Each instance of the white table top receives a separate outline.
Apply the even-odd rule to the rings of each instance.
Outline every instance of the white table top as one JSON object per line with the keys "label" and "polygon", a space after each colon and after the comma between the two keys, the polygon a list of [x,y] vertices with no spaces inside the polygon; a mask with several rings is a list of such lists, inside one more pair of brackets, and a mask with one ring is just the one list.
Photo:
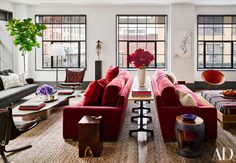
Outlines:
{"label": "white table top", "polygon": [[145,84],[147,87],[148,90],[149,88],[151,92],[151,96],[142,96],[144,95],[140,96],[132,96],[132,90],[135,89],[133,88],[138,89],[134,87],[138,87],[138,80],[137,76],[135,76],[132,87],[130,92],[128,100],[129,99],[131,101],[153,101],[154,99],[154,97],[151,84],[150,76],[147,76],[146,79]]}
{"label": "white table top", "polygon": [[[24,116],[26,115],[35,113],[44,111],[52,108],[64,101],[68,98],[71,97],[78,95],[80,92],[79,90],[75,90],[73,94],[69,95],[58,95],[57,94],[58,98],[56,101],[45,103],[46,105],[42,108],[39,110],[19,110],[20,105],[17,106],[12,109],[12,115],[15,116]],[[30,99],[25,102],[31,101],[29,102],[40,101],[44,101],[44,100],[41,96],[37,95],[35,95]]]}

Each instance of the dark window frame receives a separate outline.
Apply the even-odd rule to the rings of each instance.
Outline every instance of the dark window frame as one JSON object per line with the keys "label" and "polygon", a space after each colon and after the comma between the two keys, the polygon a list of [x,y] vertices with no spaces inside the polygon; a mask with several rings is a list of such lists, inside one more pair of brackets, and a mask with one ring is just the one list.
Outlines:
{"label": "dark window frame", "polygon": [[[235,71],[236,69],[236,62],[234,62],[234,57],[236,57],[236,53],[235,55],[234,52],[236,49],[234,50],[234,45],[236,45],[236,39],[233,39],[234,28],[236,28],[236,15],[197,15],[197,71],[201,71],[207,69],[214,69]],[[230,66],[224,66],[224,61],[223,59],[224,55],[228,55],[228,54],[224,54],[224,52],[221,53],[223,54],[214,54],[214,43],[224,44],[225,43],[230,43],[230,54],[229,54],[231,56],[230,61]],[[210,39],[208,40],[205,39],[206,35],[205,31],[205,27],[203,27],[203,39],[199,39],[200,35],[199,34],[199,26],[202,25],[212,25],[213,30],[213,34],[212,35],[213,39],[211,41]],[[206,44],[208,43],[212,43],[213,47],[213,54],[212,60],[213,58],[212,66],[207,66],[206,63],[207,62],[206,57],[207,53],[206,52]],[[214,25],[221,25],[222,27],[222,34],[221,40],[214,40],[214,37],[218,35],[219,37],[219,34],[215,34]],[[230,24],[231,26],[231,39],[227,39],[229,40],[223,38],[225,29],[224,25],[228,25]],[[222,57],[221,67],[219,66],[214,66],[214,55],[221,55]],[[203,55],[203,65],[201,68],[199,61],[199,56],[202,55]],[[213,22],[207,23],[205,21],[206,20],[205,17],[211,17],[213,18]],[[231,19],[231,23],[225,23],[224,20],[225,17],[232,17]],[[203,54],[199,54],[199,44],[201,43],[203,47]],[[222,17],[222,22],[214,22],[214,19],[216,19],[216,17]],[[204,22],[200,21],[199,22],[200,17],[204,17]]]}
{"label": "dark window frame", "polygon": [[[159,14],[151,15],[146,14],[142,15],[124,14],[120,14],[116,15],[116,65],[118,66],[123,69],[128,69],[133,70],[136,68],[134,67],[130,67],[130,66],[127,60],[127,66],[121,67],[120,67],[119,62],[119,43],[122,42],[126,42],[127,44],[127,57],[129,53],[129,44],[130,42],[143,43],[154,43],[155,50],[155,60],[154,67],[150,67],[147,69],[153,69],[160,68],[166,70],[167,68],[168,63],[167,62],[167,55],[168,47],[167,49],[168,39],[168,16],[166,15],[157,15]],[[164,39],[162,40],[155,39],[151,40],[140,40],[136,39],[128,40],[130,39],[123,40],[119,40],[119,25],[122,24],[126,24],[128,25],[129,23],[123,23],[119,23],[119,17],[123,17],[122,16],[132,17],[133,16],[137,17],[137,22],[135,23],[131,23],[129,24],[136,24],[136,25],[140,24],[144,24],[146,25],[151,24],[155,24],[155,31],[156,29],[156,24],[163,24],[165,25],[164,30]],[[156,17],[161,16],[159,17],[164,17],[164,23],[148,23],[147,20],[148,17],[153,17],[151,16]],[[157,54],[157,44],[158,42],[162,42],[164,45],[164,54]],[[157,56],[160,55],[164,55],[164,65],[162,66],[158,66],[157,63]],[[146,23],[138,23],[138,17],[146,17]],[[145,26],[147,32],[147,25],[146,27]],[[138,38],[138,33],[136,35]],[[146,32],[146,36],[147,38],[147,34]]]}
{"label": "dark window frame", "polygon": [[8,11],[0,9],[0,20],[3,21],[9,21],[13,16],[13,12]]}
{"label": "dark window frame", "polygon": [[[61,17],[61,21],[60,23],[54,22],[46,23],[42,23],[38,22],[38,23],[46,25],[61,25],[61,30],[61,32],[63,28],[62,27],[64,25],[77,25],[81,24],[85,25],[85,36],[84,40],[77,40],[69,38],[71,39],[69,40],[62,40],[62,32],[61,35],[61,40],[54,40],[52,34],[52,39],[50,40],[43,40],[44,36],[42,36],[42,69],[52,69],[56,68],[54,64],[52,64],[55,57],[51,56],[51,66],[49,67],[45,66],[44,63],[44,42],[59,43],[78,43],[78,66],[74,67],[68,66],[67,67],[63,66],[58,67],[59,69],[63,69],[70,68],[70,69],[77,68],[87,68],[87,15],[81,15],[83,14],[77,15],[54,15],[46,14],[44,15],[35,15],[35,22],[37,19],[37,17]],[[84,23],[63,23],[62,21],[63,17],[68,17],[72,18],[73,16],[76,17],[84,17]],[[81,43],[84,43],[85,49],[85,66],[83,67],[81,67]],[[71,29],[75,28],[74,27],[70,27],[70,38],[71,36]],[[36,66],[36,63],[35,64]]]}

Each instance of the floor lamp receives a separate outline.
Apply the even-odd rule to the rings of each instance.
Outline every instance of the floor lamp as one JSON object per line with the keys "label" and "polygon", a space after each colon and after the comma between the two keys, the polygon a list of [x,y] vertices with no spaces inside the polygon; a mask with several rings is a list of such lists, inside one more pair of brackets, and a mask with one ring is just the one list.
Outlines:
{"label": "floor lamp", "polygon": [[[65,51],[61,43],[54,43],[52,42],[50,49],[50,56],[55,56],[56,58],[56,86],[54,87],[57,87],[58,83],[58,57],[61,56],[65,56],[65,54],[66,56]],[[51,66],[53,67],[53,63]]]}

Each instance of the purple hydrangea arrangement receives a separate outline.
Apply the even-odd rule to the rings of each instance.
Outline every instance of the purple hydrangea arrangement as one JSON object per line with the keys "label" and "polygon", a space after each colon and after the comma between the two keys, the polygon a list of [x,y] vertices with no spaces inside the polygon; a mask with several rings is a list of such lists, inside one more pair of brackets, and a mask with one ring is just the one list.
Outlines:
{"label": "purple hydrangea arrangement", "polygon": [[37,89],[37,94],[47,96],[48,95],[52,95],[54,92],[54,88],[52,86],[45,84],[41,86]]}

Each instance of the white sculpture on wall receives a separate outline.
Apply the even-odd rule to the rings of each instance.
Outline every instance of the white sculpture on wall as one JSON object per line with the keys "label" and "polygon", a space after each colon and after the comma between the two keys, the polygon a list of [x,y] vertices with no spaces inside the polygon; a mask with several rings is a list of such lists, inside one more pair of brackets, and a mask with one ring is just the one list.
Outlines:
{"label": "white sculpture on wall", "polygon": [[180,30],[176,36],[175,41],[175,56],[177,57],[186,58],[191,57],[192,53],[192,48],[191,50],[192,42],[192,34],[191,30],[181,30],[181,32]]}

